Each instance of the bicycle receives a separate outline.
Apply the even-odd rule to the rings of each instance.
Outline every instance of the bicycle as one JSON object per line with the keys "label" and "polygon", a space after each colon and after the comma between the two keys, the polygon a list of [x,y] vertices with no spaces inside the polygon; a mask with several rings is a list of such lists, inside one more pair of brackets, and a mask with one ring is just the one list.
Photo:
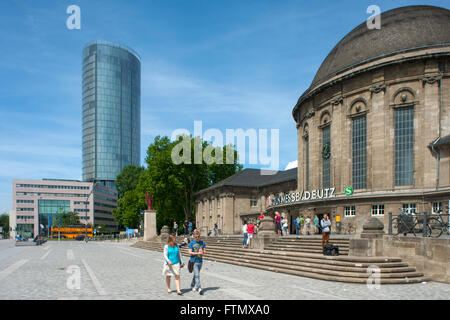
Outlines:
{"label": "bicycle", "polygon": [[[414,236],[416,236],[416,229],[420,233],[424,232],[423,231],[423,217],[418,219],[415,213],[403,210],[397,218],[392,219],[392,234],[395,235],[404,234],[405,236],[409,233],[413,233]],[[427,221],[426,232],[426,237],[430,237],[432,233],[432,229],[429,221]],[[419,228],[415,227],[419,226]],[[422,226],[420,227],[421,223]]]}
{"label": "bicycle", "polygon": [[356,226],[351,224],[348,224],[346,229],[345,230],[347,234],[355,234],[356,232]]}
{"label": "bicycle", "polygon": [[439,217],[430,217],[428,221],[431,229],[430,236],[436,238],[440,237],[444,232],[448,235],[450,234],[449,229],[449,222],[447,217],[447,222],[444,221],[443,216],[441,213],[442,212],[441,210],[437,212],[438,216]]}

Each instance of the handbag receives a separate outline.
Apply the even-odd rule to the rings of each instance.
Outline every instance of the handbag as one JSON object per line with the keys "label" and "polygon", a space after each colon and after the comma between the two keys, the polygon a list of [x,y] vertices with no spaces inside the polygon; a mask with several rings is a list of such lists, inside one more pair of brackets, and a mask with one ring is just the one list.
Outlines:
{"label": "handbag", "polygon": [[188,264],[188,269],[189,273],[192,273],[193,271],[194,266],[196,258],[195,256],[194,261],[189,261]]}

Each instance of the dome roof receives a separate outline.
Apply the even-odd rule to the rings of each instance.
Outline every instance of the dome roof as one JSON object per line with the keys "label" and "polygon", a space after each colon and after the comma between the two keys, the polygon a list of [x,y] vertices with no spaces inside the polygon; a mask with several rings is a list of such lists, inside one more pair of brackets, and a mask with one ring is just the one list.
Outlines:
{"label": "dome roof", "polygon": [[325,81],[331,77],[359,64],[398,52],[414,50],[423,47],[436,46],[446,44],[450,44],[450,10],[443,8],[432,6],[406,6],[381,13],[381,29],[368,29],[365,21],[345,36],[332,50],[325,59],[321,65],[313,80],[309,90],[318,84]]}

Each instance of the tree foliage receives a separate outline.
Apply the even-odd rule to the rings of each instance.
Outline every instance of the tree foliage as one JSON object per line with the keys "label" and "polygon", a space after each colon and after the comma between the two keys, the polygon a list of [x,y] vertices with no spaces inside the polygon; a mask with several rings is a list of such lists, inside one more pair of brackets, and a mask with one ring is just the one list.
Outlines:
{"label": "tree foliage", "polygon": [[[150,191],[153,198],[153,207],[157,213],[157,226],[158,230],[164,225],[171,226],[175,219],[179,225],[186,219],[194,222],[195,206],[195,193],[224,179],[243,169],[237,162],[237,154],[232,145],[213,148],[212,144],[202,141],[198,138],[180,136],[177,141],[172,141],[166,136],[157,136],[152,144],[148,147],[146,161],[148,167],[141,172],[135,189],[127,191],[119,201],[118,209],[112,210],[117,222],[123,226],[136,227],[136,223],[141,219],[140,211],[146,209],[145,198],[145,192]],[[178,163],[172,159],[172,153],[184,159],[184,163]],[[232,151],[228,156],[228,165],[226,152],[229,147]],[[222,162],[223,164],[211,162],[211,157],[217,162]],[[200,155],[208,155],[205,157]]]}
{"label": "tree foliage", "polygon": [[9,234],[9,215],[5,213],[0,215],[0,226],[2,227],[4,235],[5,234]]}
{"label": "tree foliage", "polygon": [[124,167],[121,172],[116,179],[115,184],[118,190],[118,195],[119,199],[123,197],[127,191],[130,191],[136,189],[138,181],[140,176],[145,170],[145,168],[131,164]]}

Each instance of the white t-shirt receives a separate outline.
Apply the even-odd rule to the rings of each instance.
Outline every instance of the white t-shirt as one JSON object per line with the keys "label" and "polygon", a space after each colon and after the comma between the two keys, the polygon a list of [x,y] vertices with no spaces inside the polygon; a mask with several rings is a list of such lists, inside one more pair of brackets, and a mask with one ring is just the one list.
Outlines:
{"label": "white t-shirt", "polygon": [[247,230],[247,224],[246,224],[244,225],[243,226],[243,230],[242,228],[243,232],[244,233],[248,233]]}

